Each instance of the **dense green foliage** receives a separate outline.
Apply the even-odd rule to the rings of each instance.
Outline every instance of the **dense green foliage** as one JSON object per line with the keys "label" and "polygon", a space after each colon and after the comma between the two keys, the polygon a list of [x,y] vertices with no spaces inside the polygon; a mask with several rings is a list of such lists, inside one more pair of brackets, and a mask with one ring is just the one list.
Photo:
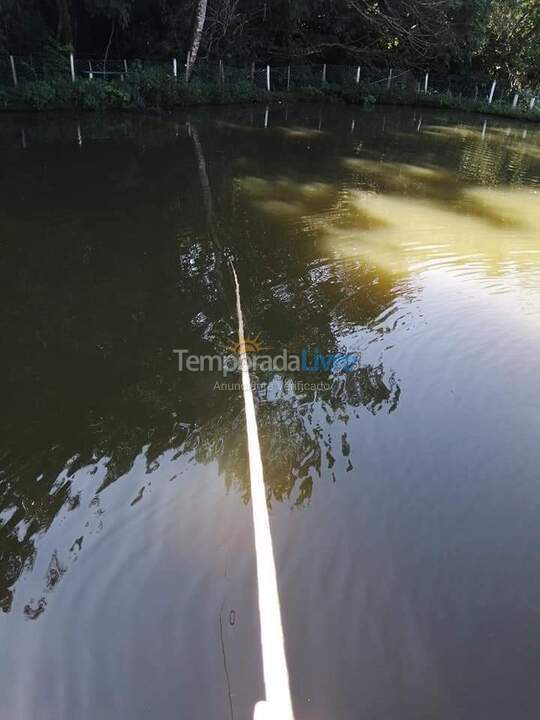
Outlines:
{"label": "dense green foliage", "polygon": [[81,78],[74,83],[69,79],[59,78],[48,81],[25,82],[16,89],[0,89],[0,109],[17,110],[79,110],[83,111],[120,110],[155,110],[164,111],[196,105],[265,102],[342,102],[367,108],[375,104],[419,105],[430,107],[487,113],[536,121],[540,122],[540,106],[531,111],[522,103],[517,109],[501,100],[490,105],[483,99],[469,99],[450,93],[419,93],[410,86],[396,86],[389,90],[384,86],[367,83],[331,84],[297,84],[290,92],[275,90],[270,93],[245,80],[234,80],[228,83],[195,79],[188,83],[175,79],[162,69],[140,69],[129,73],[123,81],[103,82]]}
{"label": "dense green foliage", "polygon": [[[247,64],[252,61],[353,63],[358,62],[456,72],[479,71],[510,81],[518,87],[533,87],[537,85],[540,62],[540,2],[534,0],[320,0],[208,0],[198,57],[213,60],[221,58],[229,65]],[[60,0],[0,0],[0,53],[23,55],[44,53],[54,42],[65,48],[73,48],[79,56],[144,58],[177,56],[183,59],[192,46],[194,19],[202,0]]]}
{"label": "dense green foliage", "polygon": [[78,80],[74,83],[67,79],[56,79],[49,81],[35,81],[22,84],[19,88],[0,91],[0,107],[6,109],[60,110],[74,109],[86,111],[112,109],[146,109],[169,110],[173,108],[201,104],[223,104],[231,102],[247,102],[267,99],[267,93],[257,89],[250,83],[235,83],[225,87],[216,82],[193,81],[189,84],[175,81],[171,76],[163,72],[153,69],[130,73],[125,82],[118,81],[102,82],[85,79]]}

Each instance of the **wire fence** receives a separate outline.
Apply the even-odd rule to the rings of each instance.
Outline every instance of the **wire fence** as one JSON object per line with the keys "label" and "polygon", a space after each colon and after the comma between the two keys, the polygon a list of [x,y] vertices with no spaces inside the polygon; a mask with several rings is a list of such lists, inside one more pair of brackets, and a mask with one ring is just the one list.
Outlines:
{"label": "wire fence", "polygon": [[[436,72],[363,65],[314,64],[308,65],[265,65],[253,63],[247,67],[235,67],[219,62],[199,61],[193,67],[191,81],[215,82],[224,86],[247,83],[266,91],[293,91],[300,88],[347,87],[358,85],[368,89],[450,95],[459,98],[507,104],[523,109],[540,108],[540,87],[526,89],[513,87],[507,82],[481,75],[448,74]],[[59,54],[52,56],[22,56],[0,55],[0,89],[17,87],[31,82],[56,80],[60,78],[74,81],[78,79],[97,81],[127,81],[144,72],[152,72],[173,77],[179,82],[185,82],[186,66],[176,59],[153,59],[86,57]]]}

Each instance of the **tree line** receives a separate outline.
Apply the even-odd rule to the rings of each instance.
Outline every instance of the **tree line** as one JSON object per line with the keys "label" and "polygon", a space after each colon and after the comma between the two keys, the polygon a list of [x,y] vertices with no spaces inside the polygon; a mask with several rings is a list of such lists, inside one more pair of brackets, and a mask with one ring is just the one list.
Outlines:
{"label": "tree line", "polygon": [[540,63],[540,2],[536,0],[158,0],[0,0],[0,52],[23,55],[46,53],[51,47],[69,49],[86,56],[152,58],[177,56],[191,68],[198,59],[219,60],[229,64],[245,64],[254,61],[281,63],[356,63],[460,72],[484,72],[523,85],[536,85]]}

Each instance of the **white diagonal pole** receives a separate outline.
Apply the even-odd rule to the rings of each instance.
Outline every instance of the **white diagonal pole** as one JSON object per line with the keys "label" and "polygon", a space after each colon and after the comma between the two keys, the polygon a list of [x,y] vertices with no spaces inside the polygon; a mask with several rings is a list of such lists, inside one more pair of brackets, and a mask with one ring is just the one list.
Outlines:
{"label": "white diagonal pole", "polygon": [[290,689],[275,563],[270,526],[253,394],[246,351],[239,282],[233,263],[230,262],[235,285],[240,363],[248,445],[251,497],[255,540],[260,628],[264,681],[266,700],[256,704],[254,720],[294,720]]}

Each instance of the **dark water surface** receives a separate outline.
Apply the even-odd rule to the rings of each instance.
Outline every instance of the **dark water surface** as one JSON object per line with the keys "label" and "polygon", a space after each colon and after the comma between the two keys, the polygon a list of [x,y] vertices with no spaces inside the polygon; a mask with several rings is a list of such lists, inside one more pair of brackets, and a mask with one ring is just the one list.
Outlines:
{"label": "dark water surface", "polygon": [[2,400],[0,474],[0,719],[5,720],[247,720],[263,694],[253,542],[242,397],[233,374],[224,380],[220,372],[178,372],[174,348],[212,356],[236,340],[233,284],[224,258],[228,247],[236,259],[248,331],[273,352],[359,352],[362,366],[352,373],[258,371],[257,405],[294,703],[298,720],[537,720],[540,710],[540,131],[532,125],[391,108],[369,112],[305,106],[201,112],[165,117],[1,117],[0,311]]}

